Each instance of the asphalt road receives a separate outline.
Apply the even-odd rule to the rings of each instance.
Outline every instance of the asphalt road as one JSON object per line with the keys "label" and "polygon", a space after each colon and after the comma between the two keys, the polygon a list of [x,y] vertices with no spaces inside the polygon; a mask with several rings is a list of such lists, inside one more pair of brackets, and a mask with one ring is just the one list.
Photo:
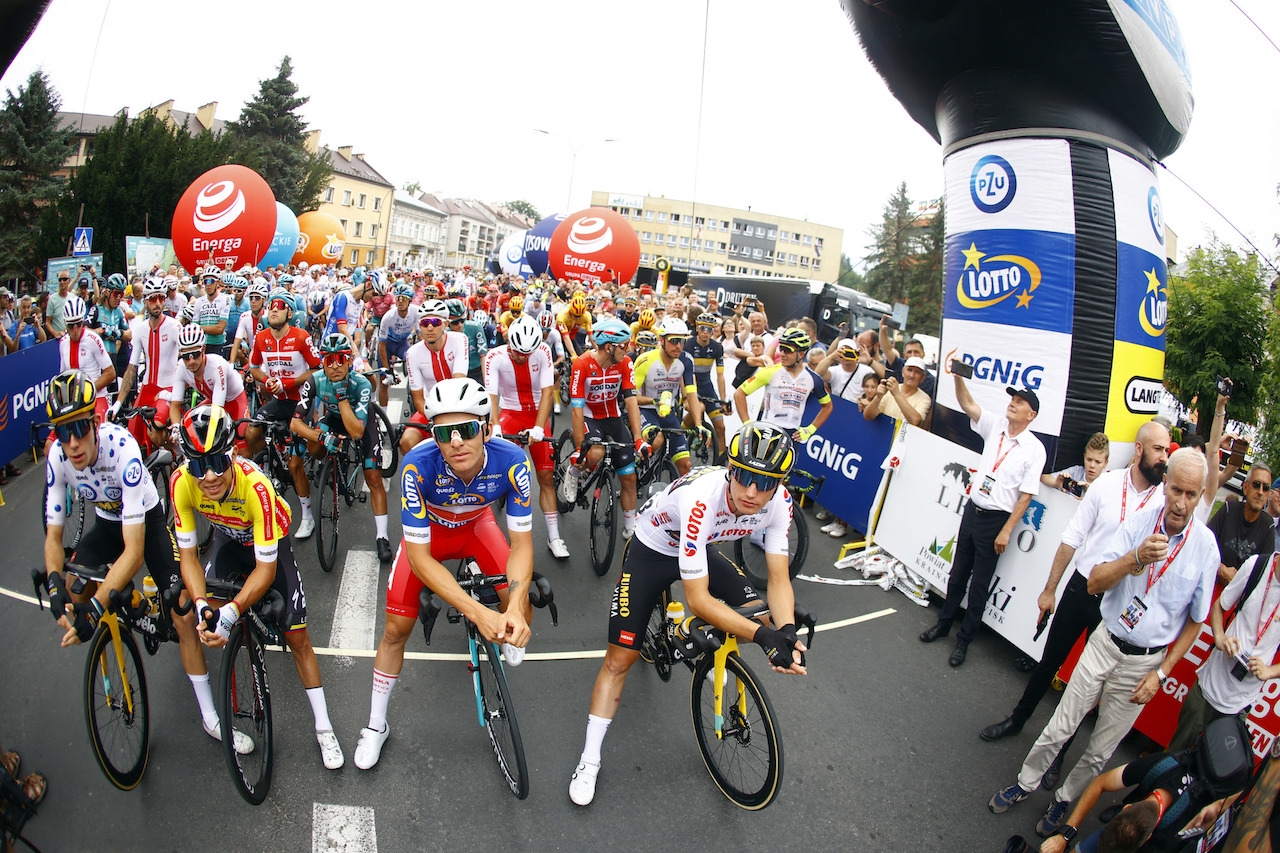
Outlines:
{"label": "asphalt road", "polygon": [[[552,580],[561,615],[559,628],[537,610],[529,660],[509,674],[530,768],[531,794],[519,802],[504,787],[475,714],[469,674],[458,660],[408,660],[390,705],[391,737],[375,770],[359,772],[351,762],[360,728],[367,723],[373,646],[382,629],[382,582],[372,613],[337,607],[345,573],[354,586],[373,586],[372,574],[359,574],[373,549],[373,525],[366,506],[345,517],[338,569],[321,573],[312,542],[298,543],[314,645],[369,636],[319,659],[330,712],[348,761],[340,772],[322,768],[307,703],[287,655],[269,656],[276,739],[274,780],[267,801],[257,809],[241,800],[230,783],[219,745],[201,732],[195,700],[172,645],[145,661],[153,717],[150,761],[141,785],[127,794],[110,786],[91,756],[82,703],[84,648],[58,649],[59,629],[30,602],[29,570],[40,560],[40,473],[31,464],[4,491],[0,535],[6,554],[1,581],[0,624],[0,744],[49,777],[49,794],[26,832],[43,851],[222,849],[277,851],[370,849],[370,837],[381,851],[453,848],[584,850],[680,843],[695,849],[921,850],[998,851],[1014,832],[1029,837],[1050,796],[1042,791],[1001,817],[985,808],[995,790],[1013,782],[1020,763],[1058,699],[1052,691],[1022,734],[992,745],[979,740],[978,729],[1008,714],[1026,679],[1011,666],[1017,650],[987,630],[976,640],[962,669],[948,667],[949,643],[922,646],[915,637],[937,617],[895,591],[797,582],[797,597],[828,624],[889,610],[879,616],[818,634],[804,679],[770,674],[758,649],[746,645],[743,655],[767,686],[784,734],[785,776],[778,800],[761,812],[740,811],[717,790],[702,762],[690,723],[688,676],[682,669],[666,684],[650,668],[637,665],[606,741],[595,803],[580,809],[568,800],[567,784],[582,747],[590,688],[598,669],[615,571],[599,579],[589,569],[585,512],[575,512],[562,522],[573,558],[560,564],[546,551],[542,521],[534,521],[536,568]],[[831,567],[840,544],[818,533],[804,571],[842,578],[853,574]],[[462,627],[440,621],[429,652],[465,653]],[[1133,758],[1134,747],[1125,743],[1113,763]],[[410,652],[429,651],[418,634],[409,643]]]}

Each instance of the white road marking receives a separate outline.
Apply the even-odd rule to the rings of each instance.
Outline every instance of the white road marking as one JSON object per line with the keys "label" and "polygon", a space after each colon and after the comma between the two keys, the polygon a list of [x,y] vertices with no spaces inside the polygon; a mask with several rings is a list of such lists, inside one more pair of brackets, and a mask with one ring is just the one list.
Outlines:
{"label": "white road marking", "polygon": [[376,853],[377,847],[374,808],[313,803],[313,828],[312,847],[313,853]]}
{"label": "white road marking", "polygon": [[389,421],[393,426],[399,424],[403,415],[403,400],[396,398],[394,399],[389,399],[388,405],[384,407]]}
{"label": "white road marking", "polygon": [[376,623],[380,564],[375,551],[350,550],[347,554],[339,592],[337,597],[330,641],[330,646],[336,649],[371,650],[375,649],[374,634]]}

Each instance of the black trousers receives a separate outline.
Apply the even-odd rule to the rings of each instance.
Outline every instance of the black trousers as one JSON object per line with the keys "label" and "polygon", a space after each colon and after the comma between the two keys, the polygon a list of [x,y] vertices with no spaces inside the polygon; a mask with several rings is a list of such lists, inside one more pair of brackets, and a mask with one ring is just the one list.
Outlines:
{"label": "black trousers", "polygon": [[1049,688],[1057,671],[1065,661],[1072,648],[1081,635],[1091,633],[1101,621],[1100,608],[1101,595],[1090,595],[1087,590],[1087,579],[1077,571],[1073,573],[1053,615],[1041,660],[1032,673],[1020,700],[1011,717],[1020,726],[1026,723]]}
{"label": "black trousers", "polygon": [[970,501],[966,506],[957,538],[957,543],[945,601],[938,620],[939,624],[948,629],[956,617],[967,589],[969,595],[968,604],[957,639],[958,644],[968,645],[973,639],[980,625],[985,603],[990,591],[990,584],[999,557],[994,548],[994,542],[1011,513],[997,510],[982,510]]}

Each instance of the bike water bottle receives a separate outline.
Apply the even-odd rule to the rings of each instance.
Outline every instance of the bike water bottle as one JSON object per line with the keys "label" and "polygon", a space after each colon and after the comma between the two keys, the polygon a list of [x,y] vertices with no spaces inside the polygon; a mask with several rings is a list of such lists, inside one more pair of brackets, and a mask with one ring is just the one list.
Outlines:
{"label": "bike water bottle", "polygon": [[149,613],[154,614],[159,612],[158,592],[158,588],[153,578],[148,573],[143,580],[143,594],[147,600]]}
{"label": "bike water bottle", "polygon": [[674,601],[669,602],[666,608],[666,614],[668,621],[675,629],[678,634],[685,618],[685,610],[682,602]]}
{"label": "bike water bottle", "polygon": [[673,404],[673,396],[670,390],[661,392],[658,403],[657,410],[660,417],[667,417],[671,412]]}

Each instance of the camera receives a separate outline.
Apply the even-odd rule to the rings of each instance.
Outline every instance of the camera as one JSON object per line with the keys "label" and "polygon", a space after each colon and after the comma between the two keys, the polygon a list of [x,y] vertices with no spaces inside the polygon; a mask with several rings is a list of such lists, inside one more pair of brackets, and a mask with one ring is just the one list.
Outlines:
{"label": "camera", "polygon": [[1233,382],[1230,378],[1222,377],[1217,377],[1215,381],[1215,388],[1220,395],[1230,398],[1233,391]]}
{"label": "camera", "polygon": [[1232,677],[1239,681],[1243,681],[1249,673],[1249,656],[1242,651],[1235,656],[1235,661],[1232,667],[1231,672]]}
{"label": "camera", "polygon": [[1066,492],[1077,497],[1083,497],[1086,489],[1085,484],[1070,478],[1065,478],[1062,489]]}

